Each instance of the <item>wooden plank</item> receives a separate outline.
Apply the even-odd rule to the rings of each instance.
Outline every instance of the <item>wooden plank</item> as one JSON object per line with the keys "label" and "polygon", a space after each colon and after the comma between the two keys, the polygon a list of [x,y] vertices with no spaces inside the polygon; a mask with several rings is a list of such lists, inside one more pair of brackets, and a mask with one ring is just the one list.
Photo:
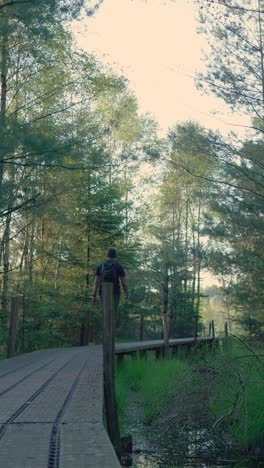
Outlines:
{"label": "wooden plank", "polygon": [[54,453],[58,453],[60,468],[120,468],[120,464],[103,426],[103,351],[102,346],[89,346],[89,347],[57,349],[36,352],[17,358],[11,358],[0,363],[0,466],[7,468],[53,468],[50,456],[52,448],[51,444],[52,434],[55,425],[59,442]]}
{"label": "wooden plank", "polygon": [[108,434],[118,456],[121,456],[121,442],[116,400],[115,387],[114,362],[114,337],[115,333],[114,326],[114,303],[113,282],[103,282],[102,285],[103,319],[103,356],[104,378],[104,398],[106,418]]}
{"label": "wooden plank", "polygon": [[[115,343],[115,355],[123,354],[127,354],[132,353],[141,350],[153,350],[164,347],[164,340],[151,340],[147,341],[126,343]],[[209,342],[213,341],[213,337],[201,337],[196,340],[193,338],[189,338],[173,339],[169,340],[169,346],[189,345],[193,343],[205,342]]]}

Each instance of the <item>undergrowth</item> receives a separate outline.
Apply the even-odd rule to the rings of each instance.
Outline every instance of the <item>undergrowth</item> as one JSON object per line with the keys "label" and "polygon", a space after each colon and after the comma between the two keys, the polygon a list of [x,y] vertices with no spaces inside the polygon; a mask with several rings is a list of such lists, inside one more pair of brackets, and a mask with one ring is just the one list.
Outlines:
{"label": "undergrowth", "polygon": [[[127,359],[118,367],[116,383],[119,414],[122,430],[127,428],[126,412],[133,391],[142,402],[144,422],[147,424],[156,423],[166,442],[169,438],[181,440],[181,444],[178,448],[184,456],[209,457],[222,461],[229,458],[239,461],[241,457],[249,462],[253,460],[261,461],[264,451],[264,346],[250,345],[240,339],[229,338],[224,347],[208,350],[197,351],[185,357],[166,359],[156,361],[149,355],[147,359]],[[199,444],[194,445],[193,452],[190,456],[188,436],[193,431],[199,431]]]}
{"label": "undergrowth", "polygon": [[127,359],[119,366],[117,371],[116,386],[119,416],[121,423],[121,428],[125,426],[125,412],[129,403],[128,400],[131,391],[138,393],[144,404],[144,419],[146,423],[150,423],[164,405],[169,395],[168,391],[172,383],[178,379],[188,365],[181,360],[170,360],[166,359],[157,361],[149,356],[145,359]]}

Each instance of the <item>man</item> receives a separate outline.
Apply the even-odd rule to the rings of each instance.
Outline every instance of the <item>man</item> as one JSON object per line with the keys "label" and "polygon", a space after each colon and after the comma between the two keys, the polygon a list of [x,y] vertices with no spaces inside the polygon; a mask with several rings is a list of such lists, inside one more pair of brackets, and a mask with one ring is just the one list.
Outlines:
{"label": "man", "polygon": [[99,288],[99,294],[101,298],[102,291],[101,282],[106,281],[113,282],[114,296],[114,302],[115,310],[118,305],[120,298],[120,287],[119,278],[120,278],[127,302],[128,298],[128,289],[126,280],[125,273],[123,266],[116,260],[117,253],[115,248],[109,248],[107,255],[107,260],[106,260],[97,266],[95,279],[92,297],[92,301],[95,305],[96,301],[96,296]]}

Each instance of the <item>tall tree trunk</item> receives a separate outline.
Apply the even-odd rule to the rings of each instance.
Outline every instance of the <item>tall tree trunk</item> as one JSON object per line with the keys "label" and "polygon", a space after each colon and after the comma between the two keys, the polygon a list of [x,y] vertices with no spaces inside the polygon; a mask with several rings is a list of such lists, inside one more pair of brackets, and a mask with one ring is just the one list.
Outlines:
{"label": "tall tree trunk", "polygon": [[[195,237],[195,230],[193,227],[192,231],[193,237],[193,270],[192,289],[192,310],[193,314],[196,314],[196,300],[195,302],[196,294],[196,284],[197,264],[197,249]],[[194,222],[195,216],[193,213],[193,224],[194,226]]]}
{"label": "tall tree trunk", "polygon": [[0,267],[1,267],[3,259],[4,251],[4,235],[3,235],[1,240],[0,247]]}
{"label": "tall tree trunk", "polygon": [[90,289],[90,275],[89,270],[90,272],[91,250],[91,226],[90,222],[91,208],[91,173],[89,168],[88,174],[87,185],[87,236],[86,259],[86,273],[85,284],[84,301],[85,309],[84,314],[85,314],[81,332],[82,338],[82,345],[88,345],[91,339],[91,303],[89,295]]}
{"label": "tall tree trunk", "polygon": [[[1,92],[0,99],[0,132],[4,132],[6,119],[6,113],[7,91],[7,79],[8,57],[8,27],[9,29],[8,21],[8,17],[4,14],[2,14],[1,23],[2,29],[2,33],[1,54],[1,83],[0,94]],[[5,155],[0,153],[0,201],[2,200],[3,194],[4,163],[3,160]]]}
{"label": "tall tree trunk", "polygon": [[89,344],[91,339],[91,307],[89,298],[90,282],[90,272],[89,274],[90,264],[91,248],[90,244],[91,240],[91,228],[90,224],[88,225],[87,240],[86,265],[86,269],[87,269],[86,273],[85,288],[85,315],[84,319],[83,340],[83,344],[84,346]]}
{"label": "tall tree trunk", "polygon": [[[177,212],[177,225],[175,233],[175,263],[174,268],[175,282],[174,280],[175,289],[174,296],[175,294],[174,315],[174,337],[176,338],[179,333],[178,325],[180,316],[183,309],[183,290],[182,292],[183,285],[182,281],[177,272],[176,262],[177,258],[177,248],[180,248],[181,244],[181,239],[182,207],[178,207]],[[182,263],[180,266],[182,270]]]}
{"label": "tall tree trunk", "polygon": [[128,248],[128,189],[127,185],[128,181],[127,180],[127,165],[125,165],[125,227],[125,245],[126,251]]}
{"label": "tall tree trunk", "polygon": [[4,244],[3,263],[3,274],[2,297],[2,306],[1,325],[5,335],[7,330],[6,330],[8,318],[8,302],[9,280],[9,274],[10,252],[10,234],[11,214],[7,215],[5,229],[3,239]]}
{"label": "tall tree trunk", "polygon": [[187,198],[186,202],[185,221],[185,262],[184,269],[185,267],[184,282],[184,305],[183,309],[184,315],[186,315],[187,307],[187,283],[188,263],[188,232],[189,212],[189,202]]}
{"label": "tall tree trunk", "polygon": [[54,288],[57,289],[57,282],[59,274],[60,266],[60,262],[61,248],[62,242],[60,238],[58,241],[58,251],[56,261],[55,271],[54,280]]}
{"label": "tall tree trunk", "polygon": [[167,355],[169,350],[169,316],[168,312],[169,294],[169,268],[168,263],[169,262],[165,261],[163,267],[163,294],[162,315],[163,332],[164,346],[164,354]]}
{"label": "tall tree trunk", "polygon": [[35,219],[32,220],[32,221],[30,237],[29,244],[29,263],[28,267],[29,271],[29,283],[31,287],[33,280],[33,272],[34,254],[34,250],[35,232]]}
{"label": "tall tree trunk", "polygon": [[16,349],[17,328],[18,322],[19,301],[19,297],[16,296],[11,298],[10,311],[9,333],[8,339],[7,352],[7,358],[9,358],[15,355]]}
{"label": "tall tree trunk", "polygon": [[222,275],[222,285],[224,293],[224,302],[227,312],[227,318],[228,328],[231,333],[232,333],[232,323],[230,311],[230,304],[228,295],[226,292],[226,283],[224,275]]}
{"label": "tall tree trunk", "polygon": [[200,239],[200,231],[201,211],[201,201],[199,200],[198,210],[197,231],[197,254],[198,258],[197,265],[197,301],[196,305],[195,324],[195,338],[197,338],[198,334],[199,317],[200,309],[200,293],[201,273],[201,260]]}
{"label": "tall tree trunk", "polygon": [[260,53],[261,69],[261,77],[262,97],[262,107],[264,111],[264,58],[263,43],[262,21],[261,4],[261,0],[258,0],[258,19],[259,39],[259,49]]}
{"label": "tall tree trunk", "polygon": [[[16,350],[16,342],[18,321],[19,297],[15,296],[12,297],[10,303],[10,312],[8,307],[9,303],[9,275],[10,253],[10,242],[11,222],[12,216],[11,211],[13,207],[17,190],[15,190],[15,166],[12,165],[6,172],[10,177],[9,182],[10,186],[9,199],[9,204],[10,213],[7,217],[6,232],[6,237],[4,247],[4,268],[3,291],[3,316],[7,318],[9,314],[9,327],[7,343],[7,357],[10,357],[14,355]],[[16,80],[15,78],[16,87],[15,85],[16,90],[15,107],[14,122],[17,126],[18,118],[18,105],[19,69],[19,63],[20,57],[18,52],[17,57]],[[20,273],[22,270],[24,260],[25,266],[28,262],[28,225],[26,229],[24,248],[21,255],[20,268]],[[2,107],[6,110],[6,82],[5,85],[5,93],[4,102],[1,103]],[[20,288],[19,279],[16,286],[18,290]],[[4,127],[5,125],[5,112],[4,114]],[[7,54],[5,54],[6,58],[7,60]]]}
{"label": "tall tree trunk", "polygon": [[27,225],[25,232],[24,246],[22,251],[20,264],[19,269],[21,274],[23,267],[24,265],[26,270],[28,267],[28,257],[29,239],[29,228]]}
{"label": "tall tree trunk", "polygon": [[140,317],[140,327],[139,340],[142,341],[143,341],[144,335],[144,316],[141,312]]}
{"label": "tall tree trunk", "polygon": [[175,333],[175,326],[176,303],[176,235],[175,214],[175,206],[173,206],[172,219],[173,223],[172,228],[172,242],[173,260],[172,271],[173,273],[171,285],[171,290],[170,311],[169,338],[173,338]]}

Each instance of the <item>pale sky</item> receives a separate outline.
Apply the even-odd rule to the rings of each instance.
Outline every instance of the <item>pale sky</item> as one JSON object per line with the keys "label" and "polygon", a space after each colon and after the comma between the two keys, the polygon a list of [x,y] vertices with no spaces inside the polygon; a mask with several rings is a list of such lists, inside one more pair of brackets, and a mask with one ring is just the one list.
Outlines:
{"label": "pale sky", "polygon": [[[249,120],[245,117],[232,114],[225,103],[213,96],[203,95],[196,88],[194,82],[195,73],[199,71],[205,71],[202,50],[207,48],[207,39],[196,32],[198,25],[196,20],[197,8],[193,0],[105,0],[93,17],[86,17],[73,24],[77,45],[89,53],[95,54],[102,63],[110,64],[114,71],[121,73],[128,78],[130,87],[138,99],[140,112],[150,112],[158,122],[164,135],[168,128],[177,122],[187,120],[196,120],[202,125],[215,130],[219,129],[225,135],[231,130],[243,135],[244,129],[239,127],[225,124],[224,122],[245,125],[249,125]],[[203,286],[207,286],[218,281],[208,272],[203,272],[202,277]]]}
{"label": "pale sky", "polygon": [[232,116],[226,104],[213,96],[202,96],[200,91],[196,89],[193,78],[196,72],[205,70],[205,65],[202,59],[202,50],[207,48],[207,42],[204,36],[197,34],[196,29],[198,25],[196,18],[197,7],[192,0],[104,0],[98,11],[91,17],[85,17],[80,21],[76,21],[73,26],[78,46],[82,48],[89,53],[93,53],[104,63],[110,64],[114,70],[122,73],[128,78],[131,88],[137,96],[141,112],[151,112],[164,132],[177,121],[190,120],[196,120],[206,127],[217,129],[226,134],[230,130],[239,131],[239,127],[228,126],[224,122],[246,125],[249,123],[247,119],[236,114]]}

